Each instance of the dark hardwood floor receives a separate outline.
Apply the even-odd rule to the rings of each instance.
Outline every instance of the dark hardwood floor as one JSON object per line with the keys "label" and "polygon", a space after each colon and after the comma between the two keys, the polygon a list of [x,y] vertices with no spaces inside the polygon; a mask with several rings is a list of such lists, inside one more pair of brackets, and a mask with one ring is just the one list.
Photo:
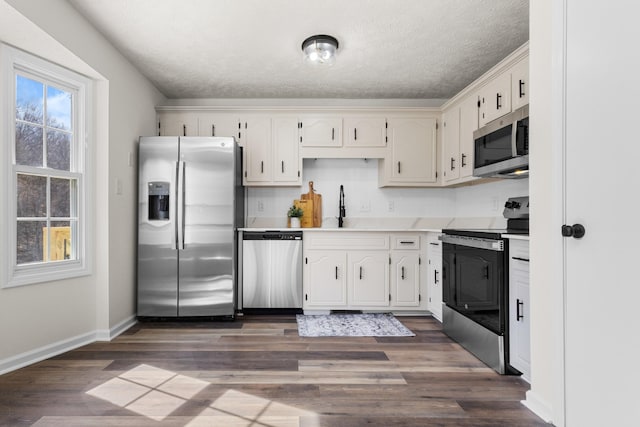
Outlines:
{"label": "dark hardwood floor", "polygon": [[399,317],[417,336],[400,338],[342,337],[306,338],[298,337],[295,316],[245,316],[231,322],[141,322],[109,343],[94,343],[22,369],[0,376],[0,426],[179,426],[268,427],[443,426],[475,427],[498,426],[521,427],[548,426],[520,403],[529,385],[516,376],[499,376],[443,334],[438,322],[429,317]]}

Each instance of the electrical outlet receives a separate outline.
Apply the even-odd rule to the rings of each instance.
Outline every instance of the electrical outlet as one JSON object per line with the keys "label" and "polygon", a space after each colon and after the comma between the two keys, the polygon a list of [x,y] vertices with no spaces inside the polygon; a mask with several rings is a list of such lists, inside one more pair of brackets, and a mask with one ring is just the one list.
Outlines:
{"label": "electrical outlet", "polygon": [[264,210],[264,204],[262,200],[258,200],[257,203],[257,211],[259,212],[263,212]]}
{"label": "electrical outlet", "polygon": [[360,212],[370,212],[371,207],[370,205],[370,201],[368,200],[364,200],[366,201],[361,201],[360,206]]}
{"label": "electrical outlet", "polygon": [[132,152],[128,152],[128,166],[131,167],[133,166],[133,161],[134,161],[133,157],[133,153]]}
{"label": "electrical outlet", "polygon": [[497,197],[493,197],[492,200],[492,210],[493,212],[497,212],[499,209],[499,200]]}
{"label": "electrical outlet", "polygon": [[388,212],[394,212],[395,208],[395,204],[393,200],[389,201],[388,202]]}

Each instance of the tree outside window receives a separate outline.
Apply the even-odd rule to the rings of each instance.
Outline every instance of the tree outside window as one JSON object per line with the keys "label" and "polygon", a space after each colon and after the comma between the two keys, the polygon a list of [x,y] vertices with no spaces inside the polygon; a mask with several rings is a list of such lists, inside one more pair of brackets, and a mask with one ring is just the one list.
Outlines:
{"label": "tree outside window", "polygon": [[77,259],[78,197],[78,184],[77,167],[73,147],[75,141],[73,117],[74,92],[33,76],[17,73],[16,78],[15,133],[16,207],[16,265]]}

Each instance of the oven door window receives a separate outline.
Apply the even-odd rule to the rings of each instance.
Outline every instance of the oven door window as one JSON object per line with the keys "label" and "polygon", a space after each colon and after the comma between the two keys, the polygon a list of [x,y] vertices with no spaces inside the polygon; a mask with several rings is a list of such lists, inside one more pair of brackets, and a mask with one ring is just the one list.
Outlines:
{"label": "oven door window", "polygon": [[456,297],[456,304],[460,309],[477,311],[482,310],[497,310],[500,308],[498,291],[499,275],[496,269],[498,260],[496,259],[499,252],[474,249],[460,248],[456,255],[456,287],[455,291]]}
{"label": "oven door window", "polygon": [[512,134],[513,124],[507,126],[475,140],[475,151],[474,166],[477,168],[513,158]]}

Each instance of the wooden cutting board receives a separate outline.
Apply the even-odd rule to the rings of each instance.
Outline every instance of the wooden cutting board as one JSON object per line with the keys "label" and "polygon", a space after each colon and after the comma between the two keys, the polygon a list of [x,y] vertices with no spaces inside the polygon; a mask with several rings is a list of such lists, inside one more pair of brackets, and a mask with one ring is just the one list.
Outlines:
{"label": "wooden cutting board", "polygon": [[303,211],[303,215],[300,219],[300,228],[309,228],[313,227],[313,200],[307,199],[300,200],[296,199],[294,202],[294,206],[301,208]]}
{"label": "wooden cutting board", "polygon": [[301,195],[301,200],[311,200],[313,205],[313,227],[321,227],[322,223],[322,196],[314,191],[313,185],[313,181],[309,181],[309,192]]}

